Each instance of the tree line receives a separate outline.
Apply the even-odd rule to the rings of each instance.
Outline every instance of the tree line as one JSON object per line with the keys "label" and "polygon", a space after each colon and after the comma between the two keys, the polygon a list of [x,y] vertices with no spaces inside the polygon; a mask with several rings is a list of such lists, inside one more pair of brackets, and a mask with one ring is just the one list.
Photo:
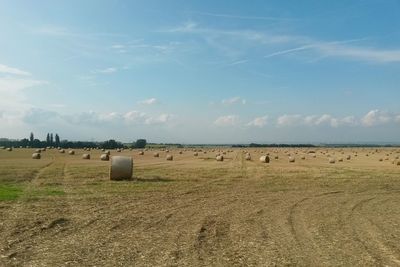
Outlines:
{"label": "tree line", "polygon": [[125,144],[116,140],[112,139],[105,141],[101,142],[87,141],[75,141],[61,140],[59,134],[47,133],[46,140],[40,140],[35,137],[33,132],[31,132],[28,138],[24,138],[20,140],[15,140],[4,138],[0,138],[0,146],[7,147],[24,147],[39,148],[50,147],[73,148],[77,149],[84,148],[102,148],[106,149],[127,148],[145,148],[147,144],[146,139],[139,139],[129,144]]}

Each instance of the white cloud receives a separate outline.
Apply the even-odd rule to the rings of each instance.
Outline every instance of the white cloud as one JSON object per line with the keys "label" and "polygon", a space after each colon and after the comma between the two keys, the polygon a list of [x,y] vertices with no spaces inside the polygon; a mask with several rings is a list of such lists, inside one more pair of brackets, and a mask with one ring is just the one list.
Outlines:
{"label": "white cloud", "polygon": [[158,103],[158,100],[155,98],[148,98],[150,99],[146,99],[144,100],[139,102],[139,104],[148,105],[152,105]]}
{"label": "white cloud", "polygon": [[16,75],[29,76],[31,76],[31,73],[15,68],[11,67],[1,64],[0,65],[0,73]]}
{"label": "white cloud", "polygon": [[242,98],[237,96],[238,97],[233,97],[228,99],[224,99],[220,102],[222,102],[222,104],[227,105],[232,105],[241,103],[241,104],[245,105],[247,101],[246,100]]}
{"label": "white cloud", "polygon": [[145,120],[145,123],[148,124],[163,124],[167,123],[172,119],[172,115],[170,114],[161,114],[161,115],[153,117],[150,117]]}
{"label": "white cloud", "polygon": [[238,117],[234,115],[228,115],[226,116],[222,116],[216,119],[214,123],[215,125],[220,126],[232,126],[236,125],[238,121]]}
{"label": "white cloud", "polygon": [[376,126],[377,125],[384,124],[390,122],[392,118],[391,117],[387,112],[379,111],[381,110],[375,109],[377,110],[372,110],[367,113],[361,120],[362,125],[368,127]]}
{"label": "white cloud", "polygon": [[292,115],[288,115],[286,114],[279,117],[278,117],[277,121],[277,125],[280,126],[291,126],[299,124],[301,124],[302,120],[302,116],[298,114]]}
{"label": "white cloud", "polygon": [[126,122],[130,123],[135,122],[139,122],[143,121],[146,117],[147,116],[146,113],[141,112],[137,111],[129,111],[123,115],[123,119],[124,118]]}
{"label": "white cloud", "polygon": [[268,120],[268,116],[266,115],[267,116],[259,117],[258,117],[251,121],[247,124],[249,126],[260,127],[260,128],[265,126],[266,124],[267,126]]}
{"label": "white cloud", "polygon": [[349,116],[342,118],[340,121],[341,124],[347,125],[354,126],[358,124],[357,119],[353,116]]}

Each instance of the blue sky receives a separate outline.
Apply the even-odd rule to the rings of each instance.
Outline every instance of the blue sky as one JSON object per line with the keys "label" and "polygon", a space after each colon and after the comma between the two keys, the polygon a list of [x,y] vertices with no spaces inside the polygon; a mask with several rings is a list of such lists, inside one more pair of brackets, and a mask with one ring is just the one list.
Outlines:
{"label": "blue sky", "polygon": [[58,132],[63,140],[102,140],[113,138],[123,141],[145,138],[153,142],[210,143],[286,142],[399,142],[400,133],[400,2],[388,0],[382,1],[192,1],[6,1],[0,0],[0,137],[24,138],[32,131],[42,140],[47,132]]}

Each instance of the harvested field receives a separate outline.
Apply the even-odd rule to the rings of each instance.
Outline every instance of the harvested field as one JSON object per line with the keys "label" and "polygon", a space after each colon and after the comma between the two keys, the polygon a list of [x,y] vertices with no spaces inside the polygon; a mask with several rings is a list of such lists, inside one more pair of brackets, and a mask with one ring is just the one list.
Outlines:
{"label": "harvested field", "polygon": [[[0,149],[0,260],[0,266],[239,266],[280,266],[284,265],[307,266],[400,266],[400,167],[391,160],[380,161],[388,154],[390,159],[400,155],[400,149],[324,149],[315,149],[316,156],[290,163],[287,155],[307,155],[307,149],[268,149],[246,150],[256,159],[268,153],[274,155],[268,165],[255,160],[245,160],[245,152],[237,149],[226,153],[223,162],[217,162],[211,149],[195,158],[191,152],[179,154],[179,150],[169,149],[173,162],[153,156],[154,151],[138,156],[138,151],[111,151],[111,155],[133,156],[134,162],[134,181],[109,181],[109,162],[100,160],[101,150],[91,150],[91,161],[82,159],[83,150],[76,150],[74,155],[62,154],[53,149],[42,152],[40,161],[31,159],[34,149],[15,149],[10,152]],[[352,159],[330,165],[329,158],[346,157],[350,154]]]}

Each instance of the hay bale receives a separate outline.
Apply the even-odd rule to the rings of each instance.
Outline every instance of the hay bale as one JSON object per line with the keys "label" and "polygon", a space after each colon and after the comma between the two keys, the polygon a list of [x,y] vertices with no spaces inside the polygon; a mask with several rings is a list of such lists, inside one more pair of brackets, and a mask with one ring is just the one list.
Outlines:
{"label": "hay bale", "polygon": [[119,148],[115,151],[117,152],[121,152],[121,149]]}
{"label": "hay bale", "polygon": [[195,153],[193,154],[196,158],[198,156],[198,152],[194,152]]}
{"label": "hay bale", "polygon": [[260,162],[265,163],[269,163],[270,161],[270,160],[269,156],[265,155],[264,155],[260,157],[259,160]]}
{"label": "hay bale", "polygon": [[400,166],[400,161],[397,161],[396,165]]}
{"label": "hay bale", "polygon": [[303,155],[302,157],[301,155],[301,159],[304,160],[307,158]]}
{"label": "hay bale", "polygon": [[152,155],[155,157],[159,157],[159,153],[156,152]]}
{"label": "hay bale", "polygon": [[10,147],[5,150],[9,151],[12,151],[13,150],[12,147]]}
{"label": "hay bale", "polygon": [[43,151],[41,149],[37,149],[36,148],[35,153],[41,153]]}
{"label": "hay bale", "polygon": [[110,175],[110,179],[113,180],[117,180],[130,179],[132,178],[133,166],[133,161],[132,157],[120,156],[114,156],[111,158]]}
{"label": "hay bale", "polygon": [[279,156],[277,155],[275,155],[274,159],[277,160],[279,159]]}
{"label": "hay bale", "polygon": [[348,155],[346,158],[346,160],[350,160],[351,159],[351,155]]}
{"label": "hay bale", "polygon": [[75,155],[75,151],[73,150],[71,150],[67,153],[70,155]]}
{"label": "hay bale", "polygon": [[82,157],[82,159],[86,159],[89,160],[90,158],[90,154],[83,154]]}
{"label": "hay bale", "polygon": [[103,161],[109,161],[109,155],[105,153],[103,153],[102,155],[101,153],[100,160]]}
{"label": "hay bale", "polygon": [[330,158],[329,161],[330,164],[335,164],[336,162],[337,161],[333,158]]}
{"label": "hay bale", "polygon": [[219,155],[217,156],[216,157],[216,161],[223,161],[224,160],[224,156],[223,155]]}
{"label": "hay bale", "polygon": [[381,158],[378,160],[381,162],[383,162],[383,159]]}
{"label": "hay bale", "polygon": [[167,161],[172,161],[173,159],[173,155],[167,155],[166,158]]}
{"label": "hay bale", "polygon": [[343,162],[343,158],[339,157],[341,158],[338,158],[338,162]]}
{"label": "hay bale", "polygon": [[144,155],[144,151],[141,151],[137,154],[141,155]]}
{"label": "hay bale", "polygon": [[295,162],[295,158],[293,157],[289,157],[289,163],[294,163]]}
{"label": "hay bale", "polygon": [[41,154],[39,153],[33,153],[32,155],[32,159],[41,159]]}
{"label": "hay bale", "polygon": [[108,155],[110,155],[111,154],[109,150],[106,150],[104,153]]}
{"label": "hay bale", "polygon": [[63,153],[65,153],[65,150],[63,149],[59,149],[59,153],[65,154]]}
{"label": "hay bale", "polygon": [[245,158],[245,160],[250,161],[251,159],[251,155],[248,153],[246,153]]}

